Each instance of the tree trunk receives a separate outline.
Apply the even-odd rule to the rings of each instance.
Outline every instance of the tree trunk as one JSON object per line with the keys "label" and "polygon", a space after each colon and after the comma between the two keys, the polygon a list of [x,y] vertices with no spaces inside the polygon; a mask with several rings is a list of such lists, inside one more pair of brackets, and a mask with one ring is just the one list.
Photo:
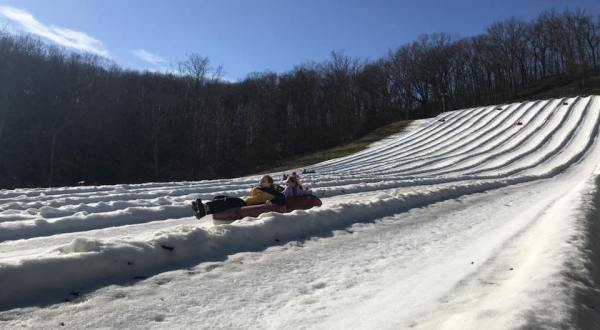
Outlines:
{"label": "tree trunk", "polygon": [[52,187],[54,183],[55,169],[56,147],[57,137],[59,132],[55,130],[52,134],[50,149],[49,168],[49,170],[48,187]]}
{"label": "tree trunk", "polygon": [[1,94],[0,103],[0,142],[1,144],[4,134],[4,130],[7,119],[8,116],[7,116],[9,109],[8,110],[9,104],[9,96],[5,89],[3,89],[3,93]]}
{"label": "tree trunk", "polygon": [[0,143],[2,142],[5,124],[6,124],[7,116],[8,109],[4,108],[5,109],[0,109]]}

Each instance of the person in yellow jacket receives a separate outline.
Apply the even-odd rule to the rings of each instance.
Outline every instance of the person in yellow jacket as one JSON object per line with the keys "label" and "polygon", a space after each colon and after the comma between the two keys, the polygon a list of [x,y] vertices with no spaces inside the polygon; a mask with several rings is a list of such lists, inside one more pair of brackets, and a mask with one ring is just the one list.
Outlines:
{"label": "person in yellow jacket", "polygon": [[208,214],[212,214],[221,212],[231,208],[240,207],[249,205],[268,204],[285,205],[285,197],[280,191],[275,188],[273,178],[268,175],[264,175],[261,179],[258,185],[252,189],[249,195],[241,198],[225,196],[217,196],[211,201],[204,203],[199,199],[192,201],[192,209],[194,210],[195,216],[199,219]]}

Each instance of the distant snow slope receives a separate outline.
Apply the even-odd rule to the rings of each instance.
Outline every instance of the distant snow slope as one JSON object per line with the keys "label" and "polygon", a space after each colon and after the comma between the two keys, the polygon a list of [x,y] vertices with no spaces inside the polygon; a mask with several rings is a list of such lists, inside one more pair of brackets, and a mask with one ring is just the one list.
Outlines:
{"label": "distant snow slope", "polygon": [[209,199],[216,195],[243,196],[256,181],[257,177],[207,181],[0,191],[0,328],[69,326],[74,328],[147,327],[166,328],[400,328],[451,329],[562,328],[574,327],[572,314],[593,311],[593,306],[581,306],[575,297],[576,286],[587,282],[585,220],[600,169],[600,146],[597,142],[600,114],[600,97],[594,96],[508,104],[449,112],[413,125],[409,131],[387,138],[354,155],[328,161],[309,167],[317,172],[303,177],[325,204],[320,208],[283,214],[267,214],[226,224],[214,224],[209,216],[199,221],[192,217],[189,201],[195,198]]}

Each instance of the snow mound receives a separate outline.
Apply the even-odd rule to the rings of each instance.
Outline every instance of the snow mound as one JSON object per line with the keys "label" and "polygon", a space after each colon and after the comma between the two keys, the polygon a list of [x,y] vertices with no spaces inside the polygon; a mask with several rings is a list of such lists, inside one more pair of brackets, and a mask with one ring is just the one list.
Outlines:
{"label": "snow mound", "polygon": [[67,245],[59,248],[57,250],[64,254],[75,253],[98,252],[102,250],[105,244],[102,241],[84,238],[77,238]]}

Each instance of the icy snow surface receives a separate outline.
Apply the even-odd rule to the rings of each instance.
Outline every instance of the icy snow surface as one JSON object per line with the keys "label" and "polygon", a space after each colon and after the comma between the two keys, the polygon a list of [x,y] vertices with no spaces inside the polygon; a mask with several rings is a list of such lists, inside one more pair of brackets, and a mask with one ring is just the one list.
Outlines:
{"label": "icy snow surface", "polygon": [[188,204],[195,198],[209,199],[216,195],[243,196],[257,180],[258,176],[224,180],[37,189],[0,190],[0,328],[213,328],[438,329],[574,328],[573,314],[585,312],[574,292],[588,279],[585,222],[600,171],[600,147],[597,141],[600,118],[600,97],[593,96],[508,104],[448,112],[432,119],[415,122],[409,130],[381,141],[356,154],[310,166],[317,173],[304,175],[304,180],[324,202],[323,207],[283,214],[270,213],[225,224],[214,223],[210,216],[196,221]]}

